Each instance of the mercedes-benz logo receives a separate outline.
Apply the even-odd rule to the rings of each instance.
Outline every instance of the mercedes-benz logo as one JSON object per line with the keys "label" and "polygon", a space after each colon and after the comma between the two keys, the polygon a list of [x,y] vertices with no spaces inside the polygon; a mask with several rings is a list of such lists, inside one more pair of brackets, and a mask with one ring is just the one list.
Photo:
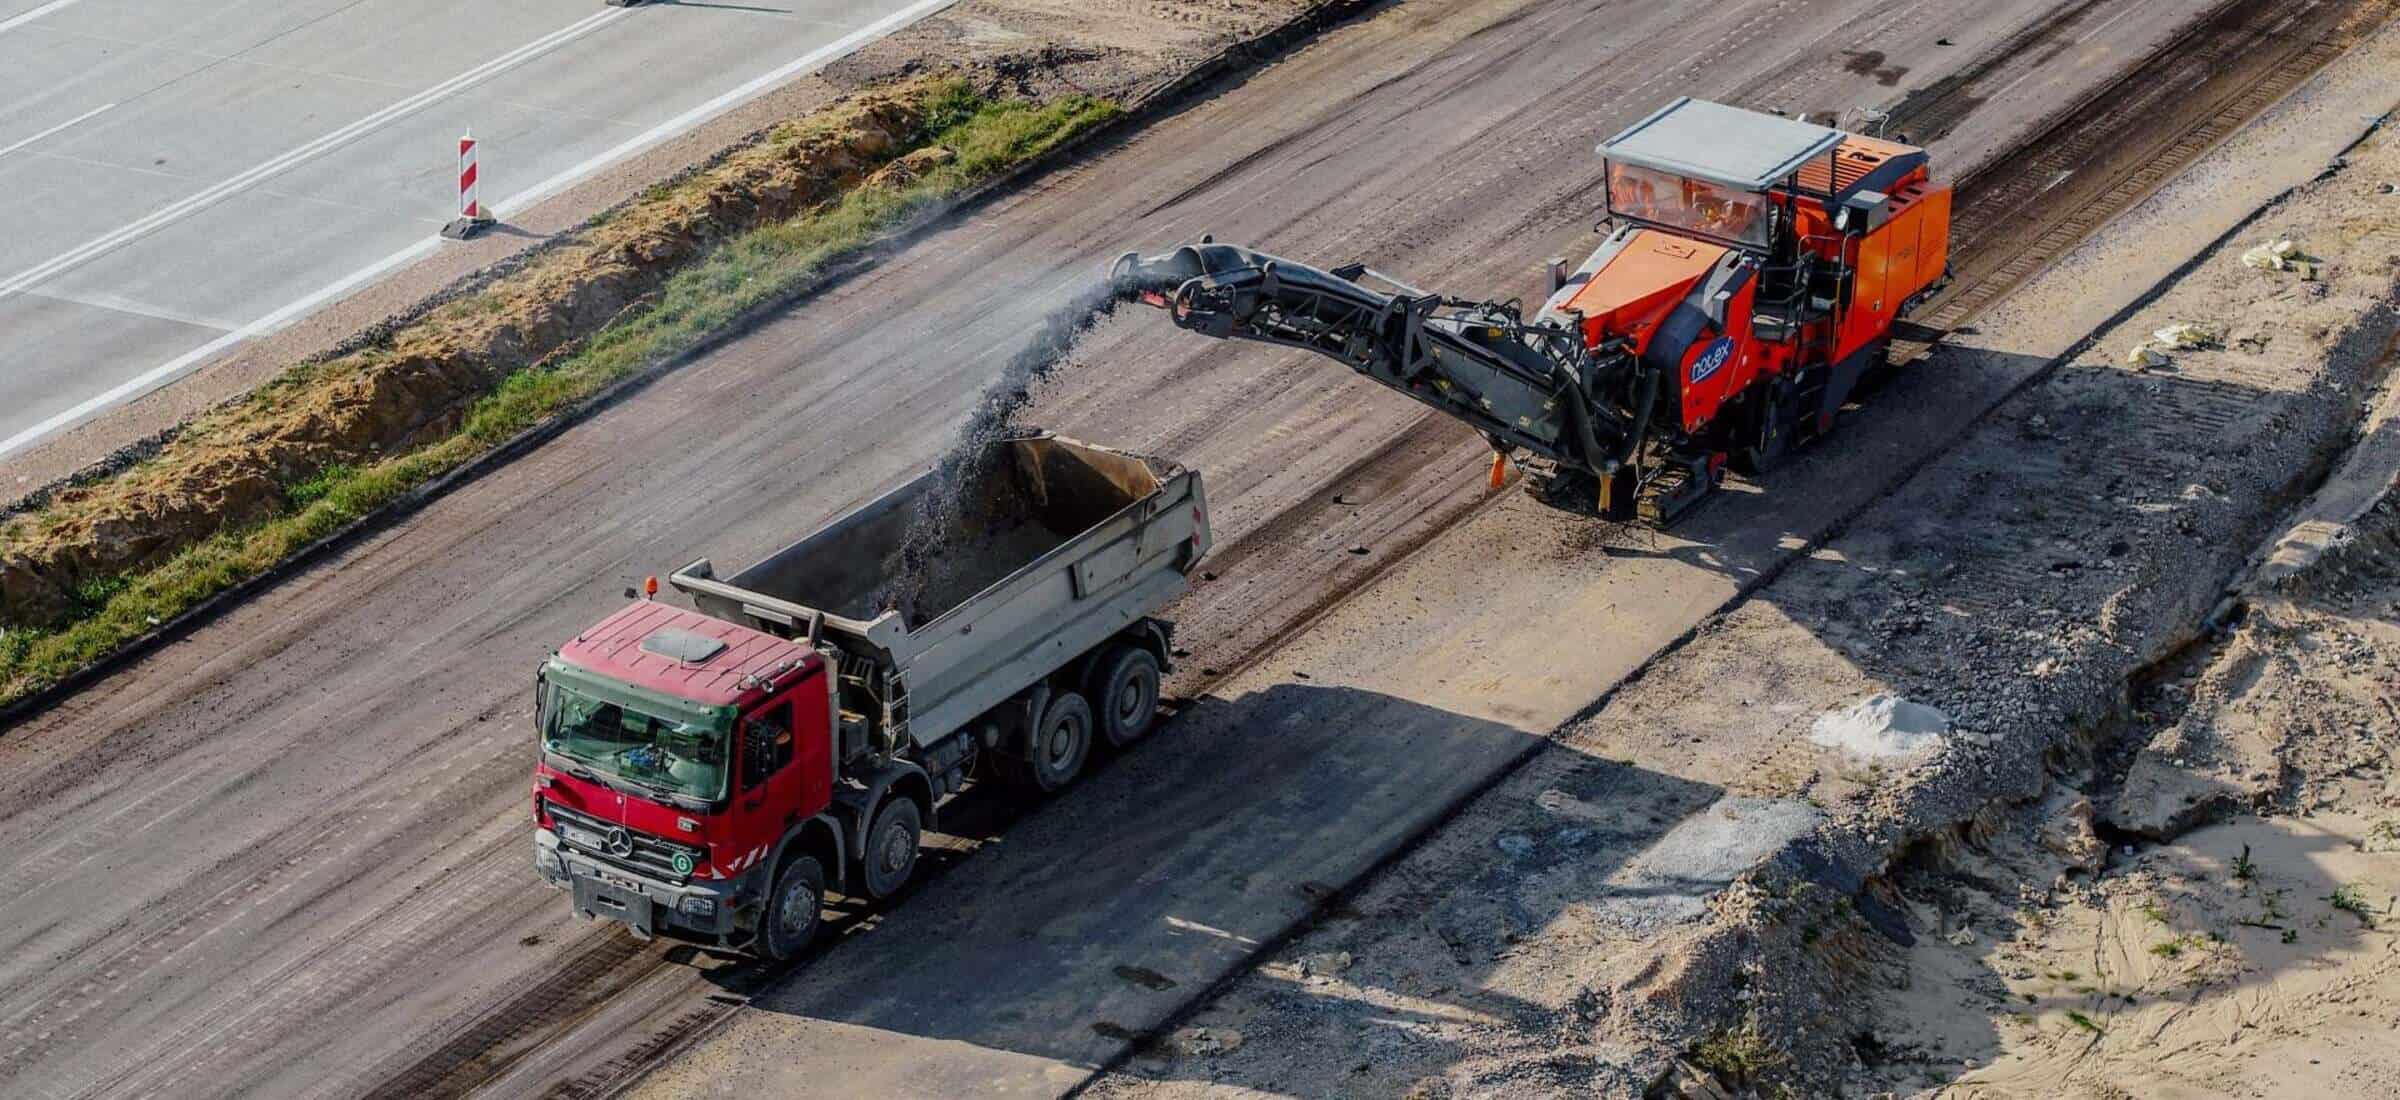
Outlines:
{"label": "mercedes-benz logo", "polygon": [[630,832],[622,827],[611,827],[605,835],[604,842],[606,850],[611,854],[622,857],[631,855],[633,848]]}

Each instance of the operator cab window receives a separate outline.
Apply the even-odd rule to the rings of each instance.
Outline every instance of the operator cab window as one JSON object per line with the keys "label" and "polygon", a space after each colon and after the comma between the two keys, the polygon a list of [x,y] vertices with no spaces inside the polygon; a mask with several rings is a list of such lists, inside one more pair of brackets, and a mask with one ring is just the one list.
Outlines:
{"label": "operator cab window", "polygon": [[1768,243],[1768,196],[1630,164],[1611,162],[1608,171],[1608,202],[1612,214],[1667,228],[1678,229],[1733,244],[1764,250]]}

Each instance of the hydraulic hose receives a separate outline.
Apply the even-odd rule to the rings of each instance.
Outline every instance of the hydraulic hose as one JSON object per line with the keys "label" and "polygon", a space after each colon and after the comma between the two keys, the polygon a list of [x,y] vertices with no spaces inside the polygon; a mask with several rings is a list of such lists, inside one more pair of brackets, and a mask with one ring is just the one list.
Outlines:
{"label": "hydraulic hose", "polygon": [[1570,429],[1579,448],[1579,456],[1586,467],[1596,472],[1600,469],[1599,456],[1604,452],[1593,427],[1580,384],[1566,364],[1553,361],[1552,372],[1560,385]]}
{"label": "hydraulic hose", "polygon": [[1643,374],[1641,394],[1636,403],[1634,419],[1625,444],[1619,454],[1610,460],[1605,472],[1609,472],[1633,460],[1644,440],[1663,375],[1663,371],[1653,368]]}

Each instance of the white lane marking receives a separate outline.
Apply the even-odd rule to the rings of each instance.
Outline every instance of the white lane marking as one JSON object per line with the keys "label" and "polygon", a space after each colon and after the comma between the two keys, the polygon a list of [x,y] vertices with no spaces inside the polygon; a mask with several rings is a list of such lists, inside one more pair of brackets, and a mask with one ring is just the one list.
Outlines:
{"label": "white lane marking", "polygon": [[497,215],[538,203],[597,170],[690,129],[779,84],[832,61],[924,17],[954,4],[959,0],[921,0],[884,17],[776,69],[694,107],[610,149],[493,205]]}
{"label": "white lane marking", "polygon": [[[622,158],[650,148],[814,67],[819,67],[901,27],[954,4],[959,0],[922,0],[679,115],[603,153],[493,204],[494,215],[503,218],[542,200]],[[308,312],[434,250],[442,242],[431,236],[90,399],[0,441],[0,456],[5,456],[99,412],[169,382],[236,344],[280,329]]]}
{"label": "white lane marking", "polygon": [[80,0],[51,0],[51,2],[21,14],[0,22],[0,34],[33,21],[78,2]]}
{"label": "white lane marking", "polygon": [[512,50],[340,128],[255,165],[245,171],[0,282],[0,298],[64,272],[247,189],[309,159],[354,140],[386,124],[416,112],[452,94],[632,13],[631,8],[615,8],[602,11]]}
{"label": "white lane marking", "polygon": [[54,135],[111,109],[119,104],[109,103],[10,145],[0,148],[0,156],[5,156]]}

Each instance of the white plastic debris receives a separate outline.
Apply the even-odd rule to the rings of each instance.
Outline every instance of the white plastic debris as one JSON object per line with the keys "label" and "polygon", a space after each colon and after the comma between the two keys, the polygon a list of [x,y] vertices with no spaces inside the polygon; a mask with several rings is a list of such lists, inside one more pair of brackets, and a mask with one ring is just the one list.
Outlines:
{"label": "white plastic debris", "polygon": [[2222,338],[2220,332],[2211,326],[2187,322],[2175,324],[2156,330],[2148,340],[2138,343],[2128,350],[2124,359],[2127,366],[2142,370],[2164,368],[2172,362],[2171,352],[2175,350],[2207,348],[2219,345]]}
{"label": "white plastic debris", "polygon": [[2136,369],[2153,369],[2165,367],[2171,362],[2171,358],[2155,344],[2144,342],[2135,345],[2129,349],[2125,357],[2125,364]]}
{"label": "white plastic debris", "polygon": [[2253,247],[2242,254],[2242,263],[2254,269],[2296,272],[2306,279],[2317,279],[2319,272],[2318,263],[2302,253],[2297,243],[2289,239],[2281,239],[2271,243]]}
{"label": "white plastic debris", "polygon": [[1952,728],[1947,715],[1935,708],[1888,694],[1877,694],[1848,707],[1822,715],[1814,722],[1809,740],[1820,746],[1841,749],[1862,757],[1873,759],[1898,757],[1941,745]]}

